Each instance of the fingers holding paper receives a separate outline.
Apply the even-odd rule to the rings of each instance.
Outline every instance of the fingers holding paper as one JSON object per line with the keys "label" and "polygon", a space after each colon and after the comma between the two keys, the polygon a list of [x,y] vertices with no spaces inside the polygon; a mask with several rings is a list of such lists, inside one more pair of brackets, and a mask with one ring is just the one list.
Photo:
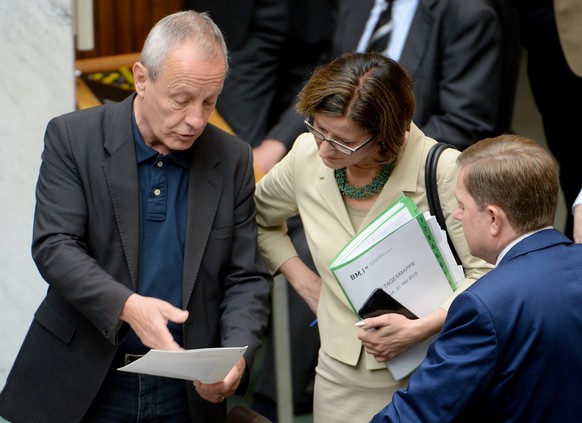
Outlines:
{"label": "fingers holding paper", "polygon": [[213,403],[218,403],[231,396],[235,393],[240,384],[245,372],[246,362],[243,356],[241,357],[228,374],[222,381],[210,384],[206,384],[196,380],[193,383],[196,390],[201,397],[206,400]]}

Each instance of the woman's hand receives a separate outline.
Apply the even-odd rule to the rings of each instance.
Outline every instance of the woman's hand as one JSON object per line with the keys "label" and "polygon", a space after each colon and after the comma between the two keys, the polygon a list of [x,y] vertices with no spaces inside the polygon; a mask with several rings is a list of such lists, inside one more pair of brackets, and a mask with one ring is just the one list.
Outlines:
{"label": "woman's hand", "polygon": [[439,332],[443,325],[446,314],[445,309],[439,309],[425,318],[411,320],[397,313],[389,313],[376,317],[368,318],[356,323],[360,329],[358,336],[367,352],[375,357],[378,362],[385,362],[395,357],[427,339],[431,336]]}

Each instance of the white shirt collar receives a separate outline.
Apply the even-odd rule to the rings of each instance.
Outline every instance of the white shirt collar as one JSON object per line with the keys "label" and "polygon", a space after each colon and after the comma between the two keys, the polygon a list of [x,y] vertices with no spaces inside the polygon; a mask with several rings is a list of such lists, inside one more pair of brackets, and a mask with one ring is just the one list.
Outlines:
{"label": "white shirt collar", "polygon": [[552,228],[552,226],[548,226],[525,234],[517,238],[511,242],[504,248],[502,250],[499,254],[496,261],[495,266],[499,266],[498,265],[503,258],[511,248],[524,239],[538,232]]}
{"label": "white shirt collar", "polygon": [[[399,60],[411,26],[418,4],[419,0],[393,0],[392,5],[392,31],[388,45],[382,53],[396,61]],[[381,14],[385,0],[375,0],[375,2],[357,47],[356,52],[365,52],[367,46]]]}

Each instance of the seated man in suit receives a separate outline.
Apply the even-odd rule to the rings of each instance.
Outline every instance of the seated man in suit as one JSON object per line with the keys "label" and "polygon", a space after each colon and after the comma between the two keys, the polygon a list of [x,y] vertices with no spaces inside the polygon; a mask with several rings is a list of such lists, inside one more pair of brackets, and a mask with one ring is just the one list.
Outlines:
{"label": "seated man in suit", "polygon": [[582,421],[582,315],[579,310],[582,303],[582,245],[574,244],[553,227],[559,192],[558,173],[552,157],[536,143],[522,136],[504,135],[477,142],[458,157],[460,168],[455,194],[459,203],[454,217],[461,222],[470,252],[497,266],[454,299],[443,328],[418,370],[412,375],[407,389],[396,392],[391,403],[372,419],[373,423],[390,422],[515,422],[534,423]]}

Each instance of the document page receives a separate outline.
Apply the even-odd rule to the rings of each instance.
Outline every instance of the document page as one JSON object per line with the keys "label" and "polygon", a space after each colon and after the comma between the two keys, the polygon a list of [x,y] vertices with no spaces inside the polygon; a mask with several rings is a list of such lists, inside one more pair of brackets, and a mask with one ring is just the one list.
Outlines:
{"label": "document page", "polygon": [[203,383],[213,383],[222,381],[246,351],[247,346],[241,347],[211,348],[174,351],[151,350],[143,357],[117,370],[123,371],[190,380],[198,380]]}
{"label": "document page", "polygon": [[431,232],[434,236],[435,240],[438,244],[438,248],[455,283],[457,288],[465,276],[462,266],[457,263],[450,247],[448,243],[448,239],[446,231],[440,228],[436,218],[426,211],[423,215],[427,223],[430,227]]}
{"label": "document page", "polygon": [[356,236],[353,240],[344,247],[330,265],[331,268],[339,267],[354,257],[363,253],[369,248],[376,244],[410,220],[419,212],[412,201],[406,197],[402,197],[365,228],[360,232]]}
{"label": "document page", "polygon": [[367,251],[340,266],[331,269],[356,314],[369,296],[377,288],[381,288],[419,317],[423,317],[431,313],[447,300],[456,288],[444,272],[418,221],[424,219],[420,215],[406,223]]}
{"label": "document page", "polygon": [[[377,305],[379,301],[371,302],[371,294],[378,290],[382,290],[415,316],[422,317],[429,315],[448,299],[457,288],[459,283],[464,277],[463,268],[456,263],[447,241],[447,234],[438,224],[435,217],[428,213],[419,213],[414,203],[406,197],[401,197],[367,227],[355,236],[342,250],[330,264],[330,269],[344,293],[355,314],[360,318],[359,312],[362,308],[366,310],[370,308],[369,304]],[[425,356],[428,348],[434,337],[431,338],[387,362],[387,367],[396,380],[404,378],[417,368]]]}

